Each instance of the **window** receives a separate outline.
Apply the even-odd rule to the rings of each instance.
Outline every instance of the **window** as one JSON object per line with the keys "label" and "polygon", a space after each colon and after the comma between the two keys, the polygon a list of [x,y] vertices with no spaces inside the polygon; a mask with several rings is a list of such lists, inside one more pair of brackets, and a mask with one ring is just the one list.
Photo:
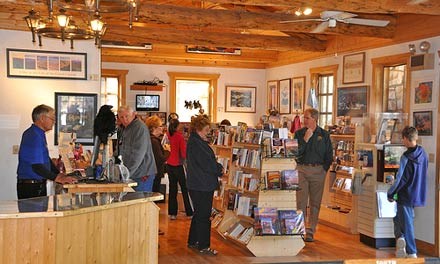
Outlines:
{"label": "window", "polygon": [[405,76],[406,69],[406,65],[400,65],[396,66],[385,66],[383,70],[383,100],[384,112],[404,112],[404,99],[406,95],[405,90],[405,86],[406,74]]}
{"label": "window", "polygon": [[321,75],[318,80],[319,86],[318,94],[319,112],[319,120],[318,122],[319,126],[323,127],[327,125],[332,125],[333,116],[332,111],[333,113],[333,103],[334,83],[334,79],[333,75]]}
{"label": "window", "polygon": [[119,85],[118,78],[114,77],[102,77],[101,80],[101,105],[105,105],[105,104],[113,106],[113,110],[117,111],[119,103],[118,90]]}

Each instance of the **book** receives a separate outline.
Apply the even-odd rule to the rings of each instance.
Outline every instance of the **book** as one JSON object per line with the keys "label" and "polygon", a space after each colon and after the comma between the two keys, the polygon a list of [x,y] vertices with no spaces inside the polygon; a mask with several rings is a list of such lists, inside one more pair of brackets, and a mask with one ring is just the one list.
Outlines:
{"label": "book", "polygon": [[298,171],[296,170],[284,170],[282,171],[281,172],[281,189],[286,190],[296,190],[299,188],[299,184]]}
{"label": "book", "polygon": [[280,171],[267,171],[266,174],[266,180],[267,186],[266,184],[266,189],[280,189],[281,185],[280,184]]}
{"label": "book", "polygon": [[297,210],[278,210],[278,214],[280,226],[280,230],[281,234],[305,234],[305,227],[303,215],[301,210],[295,211]]}
{"label": "book", "polygon": [[284,148],[283,139],[277,138],[273,138],[272,141],[271,149],[272,151],[272,157],[284,157]]}
{"label": "book", "polygon": [[284,148],[285,156],[288,157],[296,157],[298,154],[298,140],[296,139],[284,139]]}
{"label": "book", "polygon": [[257,235],[272,234],[279,234],[278,219],[278,217],[277,208],[267,207],[254,207],[254,220],[255,218],[254,225],[255,232]]}
{"label": "book", "polygon": [[276,232],[271,218],[269,217],[263,217],[260,219],[261,227],[262,225],[262,229],[261,233],[264,234],[276,234]]}

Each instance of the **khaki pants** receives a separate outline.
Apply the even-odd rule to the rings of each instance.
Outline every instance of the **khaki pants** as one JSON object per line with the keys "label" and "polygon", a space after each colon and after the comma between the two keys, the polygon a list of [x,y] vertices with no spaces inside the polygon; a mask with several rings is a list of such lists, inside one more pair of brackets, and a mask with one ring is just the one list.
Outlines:
{"label": "khaki pants", "polygon": [[[306,231],[309,234],[314,234],[316,230],[323,192],[325,181],[326,172],[322,166],[310,166],[298,165],[299,182],[299,186],[301,190],[297,192],[297,209],[303,210],[305,217],[309,222],[309,226]],[[307,206],[308,204],[310,209],[309,216],[307,213]]]}

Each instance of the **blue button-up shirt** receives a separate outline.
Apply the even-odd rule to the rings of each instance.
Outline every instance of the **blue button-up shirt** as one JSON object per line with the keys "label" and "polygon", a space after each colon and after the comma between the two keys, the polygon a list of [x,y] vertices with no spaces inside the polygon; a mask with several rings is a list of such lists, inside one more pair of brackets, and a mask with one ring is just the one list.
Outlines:
{"label": "blue button-up shirt", "polygon": [[40,128],[33,123],[30,128],[23,132],[19,153],[19,161],[17,171],[17,179],[24,179],[43,180],[44,178],[36,173],[32,169],[32,164],[43,164],[46,169],[51,170],[50,159],[45,135],[45,131]]}

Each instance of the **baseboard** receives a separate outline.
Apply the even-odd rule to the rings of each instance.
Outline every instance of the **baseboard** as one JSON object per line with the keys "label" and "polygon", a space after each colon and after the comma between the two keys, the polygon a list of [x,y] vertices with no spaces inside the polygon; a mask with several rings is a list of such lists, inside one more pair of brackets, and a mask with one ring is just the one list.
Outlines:
{"label": "baseboard", "polygon": [[433,256],[435,256],[436,253],[435,246],[434,244],[431,244],[427,242],[416,239],[416,243],[417,249],[418,252],[424,255]]}

